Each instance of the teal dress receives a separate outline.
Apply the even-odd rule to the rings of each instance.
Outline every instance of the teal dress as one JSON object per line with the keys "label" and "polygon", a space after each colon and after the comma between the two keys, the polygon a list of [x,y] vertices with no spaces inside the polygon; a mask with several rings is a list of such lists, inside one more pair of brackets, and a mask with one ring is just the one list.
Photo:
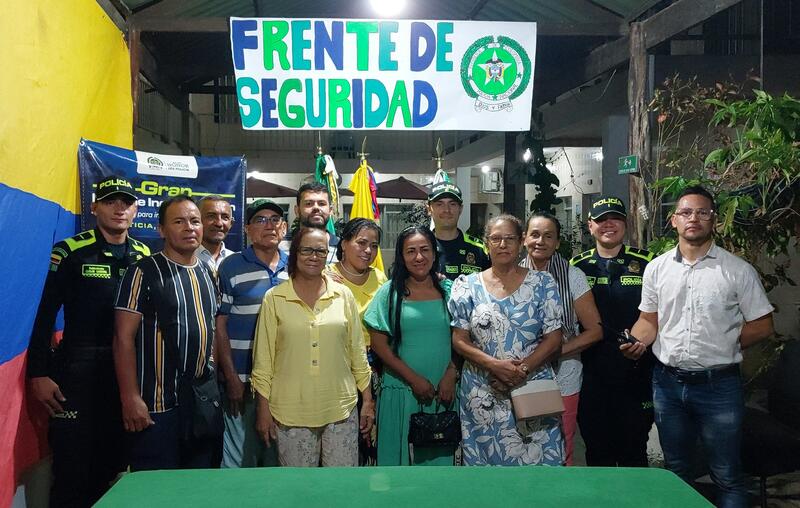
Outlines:
{"label": "teal dress", "polygon": [[[436,388],[443,376],[451,358],[451,338],[450,319],[445,300],[437,299],[424,301],[403,301],[400,322],[402,338],[396,354],[413,370],[430,381]],[[409,465],[408,429],[411,414],[420,411],[420,406],[411,389],[400,376],[386,368],[382,378],[382,387],[377,406],[377,465],[382,466]],[[388,334],[393,320],[389,313],[390,282],[386,282],[376,293],[364,316],[364,323],[367,327]],[[454,448],[448,447],[414,449],[414,465],[453,465]],[[435,400],[422,408],[426,412],[441,412],[447,408],[438,407]],[[451,281],[445,280],[440,283],[448,297]]]}

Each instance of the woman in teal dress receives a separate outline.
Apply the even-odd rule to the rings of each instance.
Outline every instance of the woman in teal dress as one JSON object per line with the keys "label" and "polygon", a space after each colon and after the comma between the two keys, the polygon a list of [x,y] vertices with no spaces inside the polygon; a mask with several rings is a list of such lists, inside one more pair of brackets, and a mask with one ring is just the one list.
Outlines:
{"label": "woman in teal dress", "polygon": [[[377,464],[385,466],[409,464],[408,430],[410,416],[422,408],[426,412],[441,412],[448,408],[454,400],[458,373],[452,361],[450,318],[447,308],[450,280],[440,281],[435,268],[439,265],[435,238],[428,228],[410,227],[398,236],[395,259],[390,280],[379,289],[365,313],[364,324],[369,328],[372,349],[382,360],[384,367],[377,419]],[[450,447],[414,448],[413,464],[418,465],[452,465],[454,449]]]}

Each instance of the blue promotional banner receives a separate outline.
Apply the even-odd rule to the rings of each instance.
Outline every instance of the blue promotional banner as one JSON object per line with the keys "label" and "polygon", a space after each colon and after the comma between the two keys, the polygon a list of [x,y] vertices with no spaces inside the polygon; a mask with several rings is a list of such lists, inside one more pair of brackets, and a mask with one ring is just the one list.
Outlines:
{"label": "blue promotional banner", "polygon": [[79,163],[82,231],[95,227],[94,217],[91,213],[91,204],[94,200],[95,184],[104,177],[115,175],[128,179],[132,184],[138,197],[138,211],[130,230],[131,236],[145,243],[153,250],[161,250],[162,242],[158,232],[158,208],[164,199],[186,193],[196,201],[205,196],[214,194],[219,195],[232,204],[234,223],[225,241],[226,247],[238,251],[242,249],[244,239],[243,230],[245,198],[246,163],[245,157],[200,157],[165,155],[131,150],[82,139],[79,146]]}

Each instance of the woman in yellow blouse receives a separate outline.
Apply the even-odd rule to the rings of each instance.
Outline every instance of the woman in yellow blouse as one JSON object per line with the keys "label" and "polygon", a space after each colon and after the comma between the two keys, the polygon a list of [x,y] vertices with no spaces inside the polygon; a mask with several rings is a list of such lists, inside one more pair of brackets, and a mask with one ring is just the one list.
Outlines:
{"label": "woman in yellow blouse", "polygon": [[[337,247],[337,263],[329,265],[328,269],[341,277],[341,282],[351,290],[358,304],[360,316],[362,320],[367,307],[382,284],[387,281],[387,276],[382,271],[371,266],[379,252],[382,230],[373,220],[362,218],[357,218],[349,221],[343,228],[340,235],[340,241]],[[370,335],[366,328],[362,325],[366,347],[370,347]]]}
{"label": "woman in yellow blouse", "polygon": [[[291,279],[265,293],[257,325],[253,351],[254,360],[251,381],[257,400],[256,429],[268,446],[276,440],[280,465],[297,467],[332,466],[356,466],[358,462],[358,432],[369,434],[374,421],[374,405],[369,387],[371,373],[366,358],[364,341],[356,300],[347,288],[323,274],[327,254],[328,238],[325,230],[304,228],[293,237],[287,269]],[[363,404],[359,421],[356,409],[357,390],[361,392]]]}

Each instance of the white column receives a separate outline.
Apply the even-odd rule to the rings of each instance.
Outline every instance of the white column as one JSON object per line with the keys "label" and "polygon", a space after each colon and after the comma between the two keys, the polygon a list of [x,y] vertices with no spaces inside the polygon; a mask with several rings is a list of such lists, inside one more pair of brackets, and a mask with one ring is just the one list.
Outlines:
{"label": "white column", "polygon": [[471,221],[471,204],[472,200],[471,177],[472,167],[458,167],[456,170],[456,184],[459,188],[462,194],[463,204],[462,212],[458,222],[458,227],[465,232],[469,229]]}

